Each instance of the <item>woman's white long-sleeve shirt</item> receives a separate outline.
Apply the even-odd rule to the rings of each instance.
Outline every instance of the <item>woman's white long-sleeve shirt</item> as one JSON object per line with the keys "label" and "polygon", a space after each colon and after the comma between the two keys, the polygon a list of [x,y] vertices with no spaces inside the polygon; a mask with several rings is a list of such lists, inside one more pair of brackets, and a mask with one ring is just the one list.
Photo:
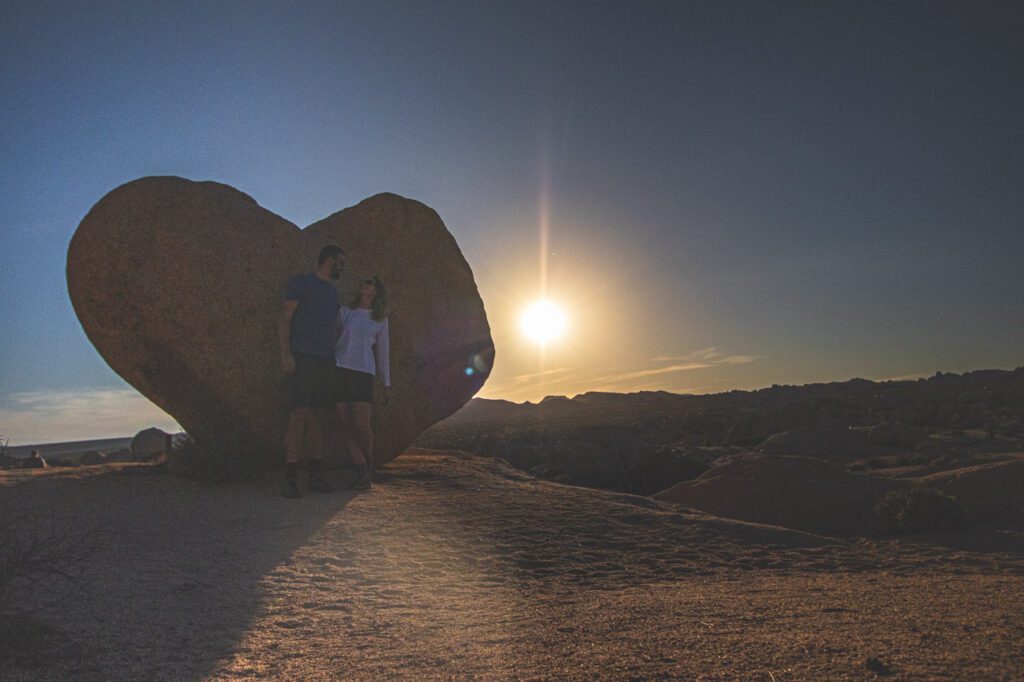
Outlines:
{"label": "woman's white long-sleeve shirt", "polygon": [[378,321],[372,319],[370,309],[354,308],[343,305],[339,311],[338,323],[341,333],[335,348],[335,357],[337,366],[380,376],[384,387],[390,387],[388,318]]}

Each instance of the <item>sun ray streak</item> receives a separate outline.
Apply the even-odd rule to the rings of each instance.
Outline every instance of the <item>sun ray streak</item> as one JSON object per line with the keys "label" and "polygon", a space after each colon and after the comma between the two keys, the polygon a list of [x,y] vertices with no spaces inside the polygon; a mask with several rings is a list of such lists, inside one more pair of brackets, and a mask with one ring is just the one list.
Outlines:
{"label": "sun ray streak", "polygon": [[[539,212],[538,220],[539,262],[539,297],[542,302],[547,298],[549,239],[550,229],[551,195],[550,160],[549,146],[546,140],[542,143],[540,165]],[[538,360],[540,369],[544,370],[546,357],[545,343],[540,343],[538,349],[539,356]]]}

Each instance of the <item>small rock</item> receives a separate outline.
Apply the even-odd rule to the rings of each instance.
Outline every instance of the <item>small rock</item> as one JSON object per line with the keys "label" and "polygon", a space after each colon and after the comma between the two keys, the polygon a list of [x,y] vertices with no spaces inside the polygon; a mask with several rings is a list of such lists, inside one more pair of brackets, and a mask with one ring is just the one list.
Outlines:
{"label": "small rock", "polygon": [[865,662],[865,667],[879,676],[889,676],[893,674],[893,669],[876,657],[870,657]]}
{"label": "small rock", "polygon": [[138,432],[133,439],[130,447],[133,459],[136,461],[147,461],[158,457],[166,452],[170,436],[159,428],[151,427]]}
{"label": "small rock", "polygon": [[86,466],[103,464],[106,462],[107,458],[105,454],[101,452],[93,450],[85,453],[79,458],[79,463]]}

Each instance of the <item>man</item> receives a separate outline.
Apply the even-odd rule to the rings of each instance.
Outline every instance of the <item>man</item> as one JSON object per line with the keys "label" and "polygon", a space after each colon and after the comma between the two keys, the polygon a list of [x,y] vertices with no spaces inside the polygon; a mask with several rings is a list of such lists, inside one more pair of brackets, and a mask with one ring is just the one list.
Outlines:
{"label": "man", "polygon": [[298,471],[302,445],[305,439],[313,444],[309,459],[309,491],[330,492],[334,488],[323,478],[322,469],[327,412],[332,406],[332,381],[334,370],[334,327],[339,308],[337,292],[331,281],[339,279],[345,262],[344,253],[337,245],[327,245],[320,250],[316,271],[292,278],[289,282],[279,317],[278,329],[282,368],[288,379],[290,412],[286,435],[286,481],[282,494],[289,498],[302,497],[298,485]]}

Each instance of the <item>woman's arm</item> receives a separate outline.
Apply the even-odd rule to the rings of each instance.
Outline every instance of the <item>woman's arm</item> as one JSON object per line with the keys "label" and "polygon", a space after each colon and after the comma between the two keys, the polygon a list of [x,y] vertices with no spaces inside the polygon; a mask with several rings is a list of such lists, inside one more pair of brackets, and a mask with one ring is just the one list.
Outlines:
{"label": "woman's arm", "polygon": [[374,346],[374,350],[378,376],[380,377],[384,387],[390,387],[389,346],[389,326],[388,319],[385,318],[377,332]]}

